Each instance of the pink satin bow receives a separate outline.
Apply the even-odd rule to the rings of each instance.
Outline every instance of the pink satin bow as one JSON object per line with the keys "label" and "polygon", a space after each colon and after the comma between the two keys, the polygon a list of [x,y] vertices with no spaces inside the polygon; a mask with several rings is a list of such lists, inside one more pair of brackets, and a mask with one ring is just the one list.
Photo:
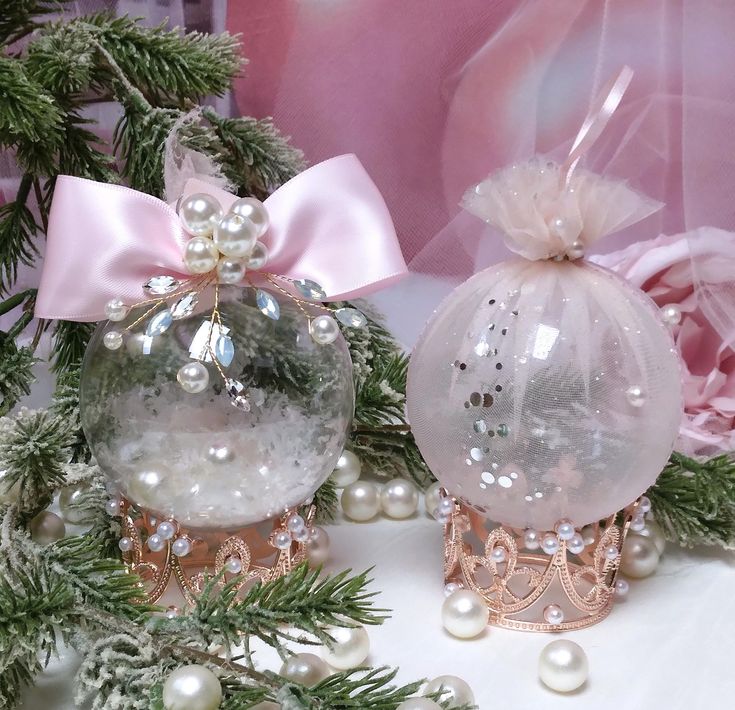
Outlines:
{"label": "pink satin bow", "polygon": [[[160,200],[128,188],[69,176],[58,177],[49,222],[45,260],[34,313],[38,318],[89,321],[103,320],[105,304],[114,297],[132,304],[143,297],[142,284],[153,276],[167,274],[183,280],[191,277],[184,267],[183,250],[188,238],[173,207]],[[262,240],[269,249],[266,271],[291,278],[308,278],[322,285],[329,301],[360,297],[406,275],[406,267],[384,199],[355,155],[342,155],[315,165],[287,182],[265,201],[271,224]],[[184,196],[202,191],[217,197],[226,212],[237,197],[200,180],[192,179],[185,184]]]}

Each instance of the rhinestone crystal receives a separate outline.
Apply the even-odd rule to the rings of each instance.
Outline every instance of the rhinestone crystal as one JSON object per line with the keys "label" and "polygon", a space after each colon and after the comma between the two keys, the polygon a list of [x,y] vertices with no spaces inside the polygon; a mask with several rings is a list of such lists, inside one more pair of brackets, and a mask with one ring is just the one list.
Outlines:
{"label": "rhinestone crystal", "polygon": [[153,337],[165,333],[171,325],[173,321],[172,312],[167,308],[152,317],[148,323],[146,330],[146,336]]}
{"label": "rhinestone crystal", "polygon": [[171,315],[174,320],[179,320],[190,316],[193,312],[199,300],[198,294],[195,292],[190,292],[176,301],[171,308]]}
{"label": "rhinestone crystal", "polygon": [[262,313],[273,320],[278,320],[280,316],[280,307],[276,299],[269,293],[261,289],[257,289],[256,294],[256,302],[257,306]]}
{"label": "rhinestone crystal", "polygon": [[251,408],[250,402],[246,392],[245,386],[239,381],[228,377],[225,381],[226,391],[231,400],[231,404],[237,408],[243,411],[249,412]]}
{"label": "rhinestone crystal", "polygon": [[347,327],[359,328],[364,327],[367,323],[367,318],[362,312],[354,308],[345,307],[336,310],[334,315],[341,324]]}
{"label": "rhinestone crystal", "polygon": [[223,367],[227,367],[233,362],[235,351],[233,342],[229,335],[220,335],[217,340],[214,349],[216,358]]}
{"label": "rhinestone crystal", "polygon": [[143,289],[148,293],[152,295],[164,295],[172,292],[178,288],[181,282],[169,275],[159,275],[151,278],[143,285]]}
{"label": "rhinestone crystal", "polygon": [[326,297],[326,293],[320,284],[310,279],[298,279],[293,282],[295,287],[303,297],[312,300],[322,300]]}

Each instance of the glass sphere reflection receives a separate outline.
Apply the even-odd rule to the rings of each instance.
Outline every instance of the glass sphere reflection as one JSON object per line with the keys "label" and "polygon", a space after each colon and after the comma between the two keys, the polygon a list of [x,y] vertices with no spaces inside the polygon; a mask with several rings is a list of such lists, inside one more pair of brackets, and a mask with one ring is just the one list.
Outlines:
{"label": "glass sphere reflection", "polygon": [[[316,344],[310,336],[306,317],[287,299],[280,300],[281,318],[275,322],[257,310],[251,288],[220,287],[220,316],[234,347],[234,357],[228,367],[220,366],[225,376],[242,382],[251,398],[251,411],[235,408],[225,390],[223,378],[213,362],[204,363],[210,379],[201,392],[180,385],[180,369],[193,361],[189,350],[198,332],[206,344],[213,293],[202,292],[195,313],[175,321],[165,333],[147,337],[145,320],[125,332],[126,347],[109,351],[102,342],[114,324],[104,323],[95,331],[85,357],[81,380],[81,416],[86,437],[102,470],[123,494],[138,505],[190,527],[221,528],[244,526],[278,515],[309,498],[333,470],[344,446],[354,407],[351,360],[343,336],[327,347]],[[138,308],[113,327],[122,332],[143,314]]]}

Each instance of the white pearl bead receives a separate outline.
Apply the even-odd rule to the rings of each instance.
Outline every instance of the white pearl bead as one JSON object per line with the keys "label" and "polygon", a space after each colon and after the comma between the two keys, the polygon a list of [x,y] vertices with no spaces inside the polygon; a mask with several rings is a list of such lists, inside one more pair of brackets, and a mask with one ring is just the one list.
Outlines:
{"label": "white pearl bead", "polygon": [[626,391],[626,396],[631,406],[638,408],[642,407],[646,402],[645,394],[642,387],[638,385],[631,385]]}
{"label": "white pearl bead", "polygon": [[297,542],[307,542],[310,538],[310,533],[308,528],[304,527],[292,533],[292,538]]}
{"label": "white pearl bead", "polygon": [[302,516],[295,513],[289,516],[286,522],[286,526],[288,530],[292,533],[297,532],[305,528],[305,522]]}
{"label": "white pearl bead", "polygon": [[332,480],[337,487],[343,488],[358,480],[360,476],[362,465],[360,460],[357,455],[345,449],[337,461],[332,477]]}
{"label": "white pearl bead", "polygon": [[555,534],[548,533],[543,536],[541,541],[541,545],[542,549],[546,554],[551,555],[555,554],[559,549],[559,540]]}
{"label": "white pearl bead", "polygon": [[223,212],[220,204],[213,196],[202,193],[196,193],[184,199],[179,206],[179,216],[186,231],[194,236],[207,236],[211,235],[216,224],[222,216]]}
{"label": "white pearl bead", "polygon": [[676,326],[681,322],[682,314],[680,307],[675,304],[667,304],[660,309],[662,319],[668,326]]}
{"label": "white pearl bead", "polygon": [[605,549],[604,553],[607,560],[615,560],[619,555],[619,551],[616,545],[608,545]]}
{"label": "white pearl bead", "polygon": [[540,546],[540,536],[539,532],[533,529],[527,529],[524,533],[524,546],[529,550],[537,550]]}
{"label": "white pearl bead", "polygon": [[119,549],[123,552],[127,552],[132,550],[134,545],[133,546],[133,541],[130,537],[124,536],[119,540],[118,545]]}
{"label": "white pearl bead", "polygon": [[641,513],[635,515],[632,519],[630,523],[630,530],[635,532],[639,532],[643,530],[646,526],[646,521],[644,515]]}
{"label": "white pearl bead", "polygon": [[124,320],[130,310],[123,302],[120,298],[115,298],[107,302],[105,306],[105,313],[107,318],[111,321],[116,322]]}
{"label": "white pearl bead", "polygon": [[380,509],[380,498],[377,487],[372,483],[368,481],[356,481],[345,488],[342,493],[341,499],[341,503],[344,514],[349,518],[355,521],[362,522],[369,521],[377,515]]}
{"label": "white pearl bead", "polygon": [[321,566],[328,560],[330,543],[329,537],[326,531],[320,527],[315,527],[306,543],[306,555],[308,560],[312,566]]}
{"label": "white pearl bead", "polygon": [[575,241],[567,251],[567,256],[572,260],[576,260],[581,258],[584,256],[585,250],[584,244],[580,241]]}
{"label": "white pearl bead", "polygon": [[263,268],[267,262],[269,254],[267,247],[263,243],[258,241],[254,246],[250,254],[248,261],[248,268],[255,270],[258,270]]}
{"label": "white pearl bead", "polygon": [[616,595],[622,597],[628,594],[629,588],[629,584],[627,580],[621,578],[617,578],[614,588]]}
{"label": "white pearl bead", "polygon": [[596,529],[594,525],[588,525],[582,529],[581,533],[585,546],[591,545],[595,543],[597,538]]}
{"label": "white pearl bead", "polygon": [[321,345],[329,344],[335,341],[341,333],[337,322],[332,316],[326,315],[320,315],[313,319],[309,324],[309,331],[312,338],[315,342]]}
{"label": "white pearl bead", "polygon": [[47,545],[62,539],[65,535],[65,525],[62,519],[54,513],[47,511],[40,511],[31,521],[29,527],[32,540],[40,545]]}
{"label": "white pearl bead", "polygon": [[584,541],[582,537],[579,533],[575,533],[572,537],[567,543],[567,548],[571,553],[576,554],[580,554],[584,550],[585,546]]}
{"label": "white pearl bead", "polygon": [[543,683],[549,688],[558,692],[570,692],[580,687],[586,682],[588,675],[588,663],[585,651],[577,644],[564,638],[550,643],[542,650],[539,661],[539,676]]}
{"label": "white pearl bead", "polygon": [[192,546],[191,541],[185,537],[178,537],[172,544],[172,553],[178,557],[182,557],[186,556],[191,552]]}
{"label": "white pearl bead", "polygon": [[288,532],[284,531],[278,531],[273,537],[273,544],[277,549],[281,550],[285,550],[291,547],[292,541],[292,537]]}
{"label": "white pearl bead", "polygon": [[153,552],[159,552],[165,548],[166,542],[158,533],[154,533],[148,537],[146,543],[149,549]]}
{"label": "white pearl bead", "polygon": [[310,687],[320,682],[331,675],[328,667],[324,661],[316,655],[311,653],[300,653],[288,658],[282,666],[280,670],[279,675],[305,686]]}
{"label": "white pearl bead", "polygon": [[238,199],[238,200],[232,204],[230,211],[233,213],[251,221],[256,228],[258,238],[264,235],[268,229],[269,225],[269,216],[266,208],[263,202],[255,198],[249,197]]}
{"label": "white pearl bead", "polygon": [[639,535],[628,535],[623,545],[622,557],[620,568],[621,572],[628,577],[635,578],[644,578],[650,575],[656,570],[659,560],[659,554],[653,541],[649,538],[643,537]]}
{"label": "white pearl bead", "polygon": [[646,520],[644,529],[634,534],[651,539],[660,555],[664,552],[666,545],[666,539],[660,526],[653,520]]}
{"label": "white pearl bead", "polygon": [[465,588],[461,582],[448,582],[444,588],[444,593],[445,597],[448,597],[456,591]]}
{"label": "white pearl bead", "polygon": [[236,575],[242,573],[242,561],[239,557],[233,556],[226,559],[224,567],[228,573]]}
{"label": "white pearl bead", "polygon": [[477,636],[485,630],[489,619],[489,609],[482,597],[474,591],[464,589],[460,589],[445,599],[442,608],[442,621],[445,629],[451,634],[459,638],[472,638]]}
{"label": "white pearl bead", "polygon": [[334,642],[331,648],[327,646],[322,647],[322,655],[325,661],[332,667],[338,670],[348,670],[361,665],[366,659],[369,653],[370,646],[368,634],[364,627],[360,626],[353,628],[339,627],[327,629]]}
{"label": "white pearl bead", "polygon": [[560,606],[555,604],[551,604],[546,606],[543,613],[545,621],[549,624],[554,625],[561,624],[564,620],[564,613]]}
{"label": "white pearl bead", "polygon": [[225,284],[239,284],[244,278],[246,271],[246,265],[244,261],[240,259],[228,257],[221,257],[217,263],[217,272],[219,282]]}
{"label": "white pearl bead", "polygon": [[559,521],[555,527],[555,531],[560,539],[566,541],[570,540],[575,534],[575,530],[574,525],[570,522],[566,520],[561,520],[563,521]]}
{"label": "white pearl bead", "polygon": [[164,540],[169,540],[173,538],[176,532],[176,528],[175,524],[169,521],[162,521],[157,527],[157,534]]}
{"label": "white pearl bead", "polygon": [[651,507],[652,507],[650,499],[646,496],[641,496],[639,502],[638,510],[642,513],[646,514],[651,511]]}
{"label": "white pearl bead", "polygon": [[439,699],[442,703],[446,703],[446,708],[453,708],[460,707],[464,705],[475,705],[474,695],[469,685],[462,679],[456,676],[450,675],[442,675],[429,682],[423,691],[425,695],[440,693]]}
{"label": "white pearl bead", "polygon": [[215,226],[213,239],[216,246],[222,254],[232,257],[248,258],[255,244],[258,236],[256,227],[251,221],[235,214],[230,213],[224,216]]}
{"label": "white pearl bead", "polygon": [[184,364],[178,371],[177,378],[180,385],[186,392],[195,394],[204,391],[207,387],[209,383],[209,374],[205,365],[200,362],[195,361]]}
{"label": "white pearl bead", "polygon": [[62,516],[66,522],[77,524],[85,522],[87,514],[82,510],[77,510],[74,506],[80,502],[88,489],[84,484],[65,486],[60,492],[59,501],[59,506]]}
{"label": "white pearl bead", "polygon": [[104,334],[103,339],[103,343],[106,348],[110,350],[118,350],[122,346],[123,342],[123,336],[119,331],[111,330]]}
{"label": "white pearl bead", "polygon": [[434,512],[438,507],[441,497],[440,491],[442,486],[440,482],[435,482],[427,488],[424,494],[424,506],[427,514],[433,517]]}
{"label": "white pearl bead", "polygon": [[410,698],[404,701],[397,706],[396,710],[441,710],[441,706],[439,704],[428,698],[422,697],[413,697],[415,698]]}
{"label": "white pearl bead", "polygon": [[111,499],[106,502],[105,507],[107,513],[111,516],[119,516],[121,513],[121,502],[117,499]]}
{"label": "white pearl bead", "polygon": [[213,270],[217,265],[219,257],[218,249],[212,241],[205,237],[194,237],[187,242],[184,252],[184,262],[188,271],[193,274],[200,274],[207,273]]}
{"label": "white pearl bead", "polygon": [[178,668],[170,673],[163,686],[162,700],[165,710],[216,710],[220,705],[222,698],[221,686],[218,678],[212,671],[201,665],[194,664]]}
{"label": "white pearl bead", "polygon": [[491,554],[491,558],[497,565],[506,561],[507,555],[505,548],[501,546],[497,545],[492,550]]}
{"label": "white pearl bead", "polygon": [[411,517],[417,510],[419,498],[418,491],[415,485],[409,480],[400,477],[392,480],[385,484],[380,494],[380,499],[383,512],[388,516],[395,519],[403,519]]}

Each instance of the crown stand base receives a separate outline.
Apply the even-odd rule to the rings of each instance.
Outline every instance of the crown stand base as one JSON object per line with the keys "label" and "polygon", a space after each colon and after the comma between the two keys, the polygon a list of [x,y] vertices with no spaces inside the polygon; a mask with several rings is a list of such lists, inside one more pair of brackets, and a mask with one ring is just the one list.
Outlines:
{"label": "crown stand base", "polygon": [[[297,509],[287,510],[281,518],[233,530],[205,530],[186,528],[173,519],[160,516],[135,506],[123,497],[120,503],[123,539],[127,538],[130,549],[123,552],[123,559],[130,571],[140,576],[146,591],[144,603],[156,603],[166,592],[171,593],[176,586],[187,604],[193,605],[211,576],[222,574],[219,583],[223,585],[237,578],[234,590],[239,591],[258,581],[265,583],[285,575],[306,559],[306,546],[314,528],[315,508],[310,506],[304,520],[306,533],[301,535],[292,534],[287,524],[290,517],[298,513]],[[157,539],[151,550],[150,538],[154,535],[159,535],[160,525],[169,522],[168,530],[174,534],[163,540]]]}
{"label": "crown stand base", "polygon": [[490,610],[490,625],[523,631],[558,632],[583,628],[599,622],[609,614],[614,603],[615,587],[623,544],[631,522],[638,509],[639,501],[604,521],[584,528],[585,546],[577,555],[568,549],[568,542],[554,533],[540,533],[539,538],[550,535],[555,536],[557,549],[550,554],[527,549],[525,541],[525,531],[501,526],[488,529],[488,521],[454,499],[454,510],[445,526],[444,547],[444,563],[445,583],[458,583],[480,595]]}

